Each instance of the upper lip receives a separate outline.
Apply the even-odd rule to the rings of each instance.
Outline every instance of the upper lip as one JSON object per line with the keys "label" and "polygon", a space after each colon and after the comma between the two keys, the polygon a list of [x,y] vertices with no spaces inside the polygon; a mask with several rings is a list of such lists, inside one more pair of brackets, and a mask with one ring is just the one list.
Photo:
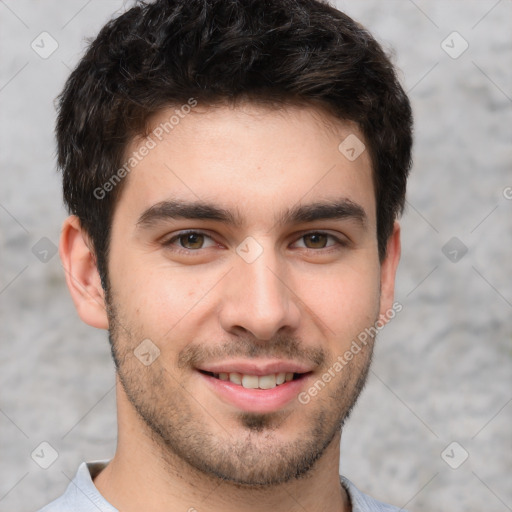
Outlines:
{"label": "upper lip", "polygon": [[259,376],[281,373],[306,373],[312,371],[311,367],[301,362],[280,360],[269,360],[265,361],[231,361],[219,362],[201,365],[197,370],[214,373],[236,373]]}

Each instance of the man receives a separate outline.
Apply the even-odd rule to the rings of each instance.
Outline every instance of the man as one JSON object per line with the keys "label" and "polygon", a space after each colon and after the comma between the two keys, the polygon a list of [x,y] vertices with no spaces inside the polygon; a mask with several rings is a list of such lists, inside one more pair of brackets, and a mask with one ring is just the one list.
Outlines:
{"label": "man", "polygon": [[118,448],[112,461],[82,464],[65,494],[43,511],[260,511],[397,511],[365,495],[338,473],[341,429],[363,387],[368,372],[376,333],[400,306],[393,302],[394,279],[400,253],[399,215],[403,207],[410,163],[412,118],[409,103],[383,50],[361,26],[328,4],[313,0],[161,0],[138,5],[106,24],[68,80],[60,99],[57,137],[65,200],[72,215],[63,224],[60,249],[68,286],[82,321],[108,331],[117,373]]}

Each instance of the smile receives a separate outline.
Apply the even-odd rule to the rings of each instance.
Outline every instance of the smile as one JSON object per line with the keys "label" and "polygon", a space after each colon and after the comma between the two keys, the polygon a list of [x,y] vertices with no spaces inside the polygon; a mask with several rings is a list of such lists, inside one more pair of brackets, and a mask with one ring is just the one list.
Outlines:
{"label": "smile", "polygon": [[246,362],[242,363],[237,362],[229,363],[224,362],[204,368],[197,368],[197,374],[217,399],[229,406],[241,411],[257,413],[269,413],[292,407],[299,393],[305,389],[313,374],[311,367],[287,362],[270,362],[266,364],[250,363]]}
{"label": "smile", "polygon": [[201,372],[205,374],[222,381],[228,381],[236,385],[242,386],[247,389],[261,389],[265,390],[274,388],[283,384],[299,378],[302,374],[290,372],[273,373],[265,375],[258,375],[244,374],[236,372],[229,372],[231,373],[221,372],[217,373],[211,372]]}

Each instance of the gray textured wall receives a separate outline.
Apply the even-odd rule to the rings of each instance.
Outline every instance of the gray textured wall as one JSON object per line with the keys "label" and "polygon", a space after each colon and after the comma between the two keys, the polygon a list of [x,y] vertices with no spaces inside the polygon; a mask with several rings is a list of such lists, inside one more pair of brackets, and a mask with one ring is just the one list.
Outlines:
{"label": "gray textured wall", "polygon": [[[429,510],[512,511],[512,352],[511,347],[512,271],[512,138],[512,1],[347,0],[337,5],[367,26],[387,48],[392,48],[415,111],[416,129],[415,163],[409,186],[407,211],[403,219],[403,257],[397,281],[397,297],[404,310],[385,328],[378,343],[374,366],[366,389],[345,430],[342,441],[342,471],[362,489],[392,503],[420,512]],[[81,324],[66,291],[59,257],[53,253],[65,213],[61,205],[59,178],[55,171],[53,130],[55,114],[53,101],[85,47],[85,37],[91,37],[122,4],[119,0],[28,1],[1,0],[0,5],[0,110],[1,114],[0,261],[0,394],[0,511],[32,511],[62,492],[80,461],[113,456],[116,434],[114,376],[106,334]],[[38,466],[30,455],[45,440],[59,453],[55,462],[46,470]],[[47,56],[55,39],[58,48]]]}

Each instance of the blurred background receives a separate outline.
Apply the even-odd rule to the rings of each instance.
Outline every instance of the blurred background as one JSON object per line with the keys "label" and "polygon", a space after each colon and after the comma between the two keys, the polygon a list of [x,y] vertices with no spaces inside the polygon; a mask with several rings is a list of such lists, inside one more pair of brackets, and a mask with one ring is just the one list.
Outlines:
{"label": "blurred background", "polygon": [[[512,509],[512,278],[512,0],[387,0],[345,0],[334,4],[365,25],[392,55],[415,110],[415,161],[408,191],[407,209],[402,220],[403,254],[398,276],[396,298],[404,308],[380,334],[369,382],[344,431],[342,439],[341,471],[362,490],[384,501],[415,511],[448,510],[503,512]],[[80,462],[113,457],[116,441],[114,374],[106,333],[81,324],[68,294],[57,250],[60,227],[65,214],[55,162],[54,101],[87,45],[86,38],[95,36],[106,21],[124,10],[126,1],[110,0],[27,1],[0,0],[0,331],[0,511],[32,512],[64,491]]]}

